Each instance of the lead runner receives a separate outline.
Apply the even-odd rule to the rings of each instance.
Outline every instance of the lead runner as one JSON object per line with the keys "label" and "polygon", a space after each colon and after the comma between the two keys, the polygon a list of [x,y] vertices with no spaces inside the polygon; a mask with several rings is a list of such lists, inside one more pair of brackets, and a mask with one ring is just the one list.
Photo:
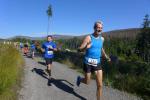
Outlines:
{"label": "lead runner", "polygon": [[82,79],[79,75],[77,78],[76,85],[79,86],[81,82],[82,83],[86,84],[88,85],[90,81],[91,77],[91,72],[95,72],[96,76],[97,90],[97,100],[101,100],[102,92],[102,71],[101,62],[101,58],[102,54],[109,62],[110,60],[110,59],[106,54],[103,48],[104,38],[104,36],[103,38],[101,34],[103,27],[103,25],[101,21],[97,21],[96,23],[95,21],[94,28],[94,33],[93,33],[90,35],[86,36],[81,45],[78,49],[79,52],[83,51],[81,50],[86,50],[85,56],[84,59],[84,67],[83,69],[85,73],[85,77],[83,78]]}

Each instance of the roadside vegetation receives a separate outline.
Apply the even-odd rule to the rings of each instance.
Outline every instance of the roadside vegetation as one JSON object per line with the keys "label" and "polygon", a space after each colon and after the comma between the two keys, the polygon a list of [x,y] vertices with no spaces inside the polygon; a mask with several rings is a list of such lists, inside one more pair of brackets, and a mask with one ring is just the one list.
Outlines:
{"label": "roadside vegetation", "polygon": [[17,90],[19,89],[22,70],[23,62],[24,64],[23,59],[20,53],[19,54],[19,50],[16,49],[13,45],[9,45],[0,43],[0,100],[17,100]]}

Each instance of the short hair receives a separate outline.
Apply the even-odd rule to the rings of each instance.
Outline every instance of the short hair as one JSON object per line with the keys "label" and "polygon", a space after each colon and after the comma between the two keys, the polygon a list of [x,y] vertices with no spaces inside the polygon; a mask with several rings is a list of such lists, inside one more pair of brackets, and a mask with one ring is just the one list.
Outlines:
{"label": "short hair", "polygon": [[50,37],[52,38],[52,35],[48,35],[47,38]]}
{"label": "short hair", "polygon": [[94,30],[96,28],[97,24],[102,24],[103,26],[103,22],[99,20],[100,21],[96,21],[94,24]]}

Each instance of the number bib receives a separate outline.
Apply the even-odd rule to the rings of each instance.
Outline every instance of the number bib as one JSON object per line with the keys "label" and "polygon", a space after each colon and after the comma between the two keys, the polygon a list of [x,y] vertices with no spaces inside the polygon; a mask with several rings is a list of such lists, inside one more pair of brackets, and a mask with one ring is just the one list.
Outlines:
{"label": "number bib", "polygon": [[98,60],[96,59],[88,58],[88,63],[94,64],[94,65],[98,64]]}
{"label": "number bib", "polygon": [[85,63],[89,65],[96,66],[100,63],[100,59],[96,59],[85,57]]}
{"label": "number bib", "polygon": [[47,51],[48,56],[49,55],[53,55],[53,51]]}

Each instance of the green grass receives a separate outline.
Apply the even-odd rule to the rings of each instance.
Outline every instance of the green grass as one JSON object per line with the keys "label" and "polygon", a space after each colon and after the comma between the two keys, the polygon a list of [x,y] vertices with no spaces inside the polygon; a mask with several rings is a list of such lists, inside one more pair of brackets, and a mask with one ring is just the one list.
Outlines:
{"label": "green grass", "polygon": [[0,100],[16,100],[17,98],[17,90],[16,90],[19,85],[20,81],[21,71],[22,68],[21,67],[23,64],[23,59],[18,50],[11,45],[6,45],[0,44]]}

